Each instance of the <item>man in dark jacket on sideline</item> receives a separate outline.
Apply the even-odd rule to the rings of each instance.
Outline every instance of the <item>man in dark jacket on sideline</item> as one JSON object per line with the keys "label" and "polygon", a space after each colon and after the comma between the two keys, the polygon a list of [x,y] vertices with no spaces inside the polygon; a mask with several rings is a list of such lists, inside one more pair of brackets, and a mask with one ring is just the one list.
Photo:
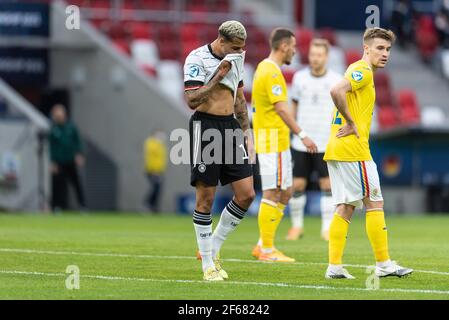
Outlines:
{"label": "man in dark jacket on sideline", "polygon": [[78,130],[72,121],[68,121],[65,106],[57,104],[52,108],[51,115],[53,121],[50,136],[51,174],[52,172],[52,210],[66,210],[68,207],[68,192],[67,183],[70,182],[74,187],[80,210],[85,212],[86,206],[83,190],[78,173],[78,168],[83,166],[85,161],[82,151],[82,145]]}

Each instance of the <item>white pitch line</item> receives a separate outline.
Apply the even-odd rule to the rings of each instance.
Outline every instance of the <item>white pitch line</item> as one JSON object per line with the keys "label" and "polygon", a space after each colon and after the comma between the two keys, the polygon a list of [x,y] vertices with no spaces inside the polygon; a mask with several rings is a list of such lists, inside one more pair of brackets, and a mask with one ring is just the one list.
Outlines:
{"label": "white pitch line", "polygon": [[[298,285],[285,283],[259,282],[224,281],[219,284],[232,285],[239,285],[262,286],[270,287],[293,288],[302,289],[346,291],[375,292],[373,291],[384,292],[433,294],[449,295],[449,291],[439,290],[406,289],[397,288],[393,288],[372,290],[364,288],[342,287],[323,286],[303,285]],[[100,280],[119,281],[157,282],[166,283],[186,283],[205,284],[208,282],[197,280],[163,279],[140,278],[96,275],[80,275],[80,278],[96,279]],[[25,275],[57,277],[67,277],[68,274],[60,273],[53,273],[30,271],[4,270],[0,270],[0,274]]]}
{"label": "white pitch line", "polygon": [[[171,256],[155,255],[133,254],[111,253],[97,253],[87,252],[65,251],[55,251],[43,250],[27,249],[5,248],[0,248],[0,252],[19,253],[39,254],[56,255],[73,255],[84,256],[107,257],[135,258],[146,259],[170,259],[191,260],[195,260],[197,257],[189,256]],[[237,259],[231,258],[229,259],[223,259],[224,262],[251,263],[261,264],[261,262],[257,260],[253,260]],[[414,270],[414,272],[431,274],[449,276],[449,272],[438,271],[428,270]],[[327,263],[311,262],[294,262],[292,263],[284,263],[287,265],[310,265],[327,266]],[[356,268],[362,268],[373,267],[368,265],[350,264],[345,264],[344,266]],[[266,264],[272,264],[269,262],[262,262]]]}

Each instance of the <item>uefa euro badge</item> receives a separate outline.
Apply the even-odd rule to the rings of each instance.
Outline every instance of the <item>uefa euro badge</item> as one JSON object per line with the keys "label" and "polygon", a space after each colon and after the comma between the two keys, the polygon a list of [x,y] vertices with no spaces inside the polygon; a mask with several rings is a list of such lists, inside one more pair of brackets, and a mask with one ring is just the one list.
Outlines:
{"label": "uefa euro badge", "polygon": [[203,161],[200,165],[199,163],[198,170],[200,173],[204,173],[206,170],[206,165],[204,163]]}
{"label": "uefa euro badge", "polygon": [[360,82],[363,78],[363,73],[359,71],[353,71],[352,73],[352,77],[355,81]]}
{"label": "uefa euro badge", "polygon": [[199,66],[195,65],[191,65],[189,71],[189,76],[192,78],[194,78],[198,76],[199,74],[199,70],[200,72]]}
{"label": "uefa euro badge", "polygon": [[272,88],[272,93],[276,96],[280,96],[282,93],[282,87],[279,85],[273,85]]}

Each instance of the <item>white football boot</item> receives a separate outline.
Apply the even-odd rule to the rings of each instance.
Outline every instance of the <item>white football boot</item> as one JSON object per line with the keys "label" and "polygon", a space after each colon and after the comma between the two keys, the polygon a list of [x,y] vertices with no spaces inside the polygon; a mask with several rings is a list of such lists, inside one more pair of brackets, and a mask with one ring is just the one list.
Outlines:
{"label": "white football boot", "polygon": [[340,265],[329,265],[326,272],[325,277],[327,279],[355,279],[355,277],[350,274],[347,270]]}
{"label": "white football boot", "polygon": [[392,276],[403,277],[408,275],[412,273],[414,269],[406,268],[405,268],[399,265],[394,261],[390,261],[392,262],[385,264],[387,265],[380,266],[376,266],[375,271],[375,275],[379,277],[385,277]]}

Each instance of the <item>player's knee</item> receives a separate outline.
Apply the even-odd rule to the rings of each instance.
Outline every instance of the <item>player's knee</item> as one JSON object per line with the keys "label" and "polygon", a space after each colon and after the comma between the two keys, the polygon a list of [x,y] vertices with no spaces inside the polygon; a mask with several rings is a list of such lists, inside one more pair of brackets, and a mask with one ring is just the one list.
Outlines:
{"label": "player's knee", "polygon": [[302,179],[294,179],[294,183],[293,186],[294,192],[298,192],[303,193],[305,191],[306,187],[306,181]]}
{"label": "player's knee", "polygon": [[255,191],[252,189],[238,195],[235,195],[236,200],[238,204],[245,208],[248,208],[254,200],[256,196]]}
{"label": "player's knee", "polygon": [[383,210],[384,204],[384,202],[382,201],[366,201],[365,206],[367,211],[368,210],[374,210],[378,209],[379,210]]}
{"label": "player's knee", "polygon": [[289,189],[282,192],[280,198],[280,202],[283,203],[288,203],[288,202],[291,198],[293,195],[293,190],[294,189],[290,188]]}

